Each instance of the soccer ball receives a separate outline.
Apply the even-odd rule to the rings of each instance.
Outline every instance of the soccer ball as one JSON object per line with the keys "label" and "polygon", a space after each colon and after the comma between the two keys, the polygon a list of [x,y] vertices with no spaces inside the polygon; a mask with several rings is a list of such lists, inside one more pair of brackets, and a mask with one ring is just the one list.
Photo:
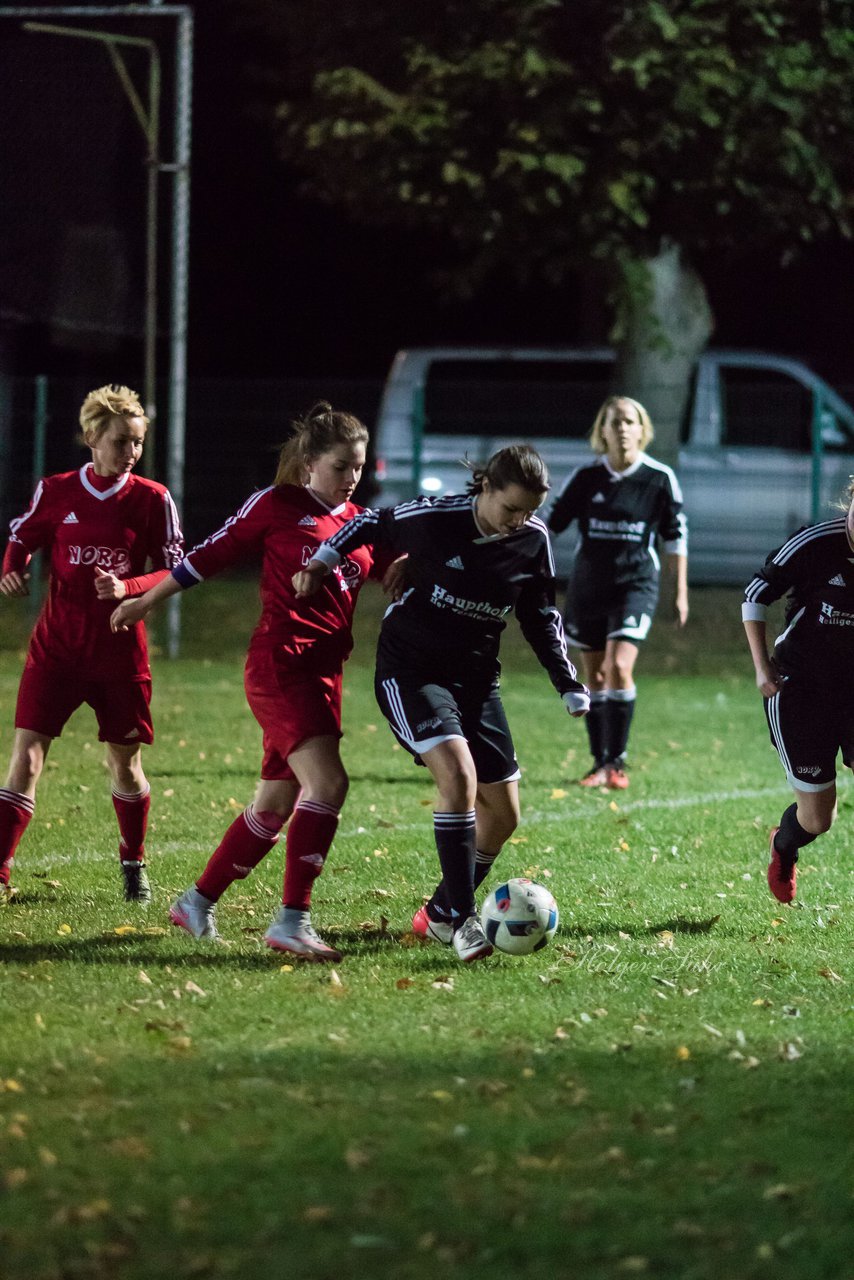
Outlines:
{"label": "soccer ball", "polygon": [[502,952],[514,955],[528,955],[545,947],[557,929],[559,914],[555,899],[545,886],[525,878],[513,878],[495,888],[484,901],[481,912],[481,923],[488,940]]}

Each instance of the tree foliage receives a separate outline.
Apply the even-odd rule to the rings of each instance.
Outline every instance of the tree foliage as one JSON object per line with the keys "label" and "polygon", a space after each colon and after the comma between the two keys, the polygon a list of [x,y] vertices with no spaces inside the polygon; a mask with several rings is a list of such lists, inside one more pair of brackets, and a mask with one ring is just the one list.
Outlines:
{"label": "tree foliage", "polygon": [[[669,239],[688,253],[711,249],[749,251],[757,245],[777,244],[781,253],[831,230],[848,234],[854,157],[849,141],[854,121],[854,4],[839,0],[624,0],[468,0],[429,6],[382,0],[332,7],[322,0],[267,10],[290,56],[277,115],[282,154],[303,168],[312,192],[370,222],[401,222],[438,228],[464,245],[469,285],[496,266],[558,282],[582,260],[648,257]],[[263,0],[244,0],[258,13]]]}

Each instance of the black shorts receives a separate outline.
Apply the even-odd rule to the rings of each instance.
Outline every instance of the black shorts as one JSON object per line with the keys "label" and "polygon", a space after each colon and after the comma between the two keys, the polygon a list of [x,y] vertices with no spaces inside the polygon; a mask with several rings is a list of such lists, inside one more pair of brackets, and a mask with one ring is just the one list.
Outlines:
{"label": "black shorts", "polygon": [[571,589],[567,598],[564,616],[564,627],[569,644],[583,650],[596,652],[604,651],[609,639],[626,639],[639,646],[646,638],[650,630],[658,599],[657,583],[640,586],[629,585],[618,591],[603,592],[601,599],[592,601],[573,596]]}
{"label": "black shorts", "polygon": [[427,681],[417,675],[385,669],[378,664],[375,680],[375,693],[381,710],[399,743],[413,755],[419,764],[424,753],[441,742],[453,738],[462,738],[467,742],[475,765],[478,782],[486,784],[519,779],[520,773],[509,728],[497,685],[471,687],[467,684],[451,682],[444,684]]}
{"label": "black shorts", "polygon": [[789,782],[794,789],[815,792],[828,789],[835,783],[837,754],[841,751],[844,765],[854,765],[854,691],[816,684],[814,680],[795,675],[788,677],[777,694],[765,700],[765,711],[772,743],[778,751]]}

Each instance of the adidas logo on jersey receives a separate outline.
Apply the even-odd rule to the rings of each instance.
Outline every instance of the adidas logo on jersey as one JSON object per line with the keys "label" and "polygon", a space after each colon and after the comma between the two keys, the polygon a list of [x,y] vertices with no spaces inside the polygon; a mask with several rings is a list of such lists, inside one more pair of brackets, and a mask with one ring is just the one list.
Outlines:
{"label": "adidas logo on jersey", "polygon": [[464,565],[460,556],[454,556],[446,562],[446,567],[448,567],[459,570],[464,570]]}
{"label": "adidas logo on jersey", "polygon": [[840,586],[845,587],[846,583],[844,578],[840,573],[828,580],[828,585]]}
{"label": "adidas logo on jersey", "polygon": [[316,527],[317,522],[315,518],[310,515],[306,515],[298,521],[298,527],[308,527],[312,528]]}
{"label": "adidas logo on jersey", "polygon": [[71,511],[64,519],[62,523],[67,524],[75,524],[79,522],[77,517],[75,513]]}
{"label": "adidas logo on jersey", "polygon": [[605,501],[605,495],[601,493],[597,493],[592,497],[591,501],[595,503],[601,503]]}

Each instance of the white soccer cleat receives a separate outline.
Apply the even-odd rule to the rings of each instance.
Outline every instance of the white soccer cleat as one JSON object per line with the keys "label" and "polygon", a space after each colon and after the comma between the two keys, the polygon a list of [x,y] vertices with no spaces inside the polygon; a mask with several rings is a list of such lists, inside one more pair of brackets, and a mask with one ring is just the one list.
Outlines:
{"label": "white soccer cleat", "polygon": [[342,954],[330,946],[320,937],[311,924],[309,912],[283,906],[263,937],[265,944],[275,950],[283,951],[317,961],[339,962],[342,958]]}
{"label": "white soccer cleat", "polygon": [[173,924],[183,928],[197,939],[205,941],[221,942],[222,938],[216,927],[215,912],[216,903],[203,895],[192,885],[172,905],[169,912],[170,918]]}
{"label": "white soccer cleat", "polygon": [[412,921],[412,930],[415,935],[422,938],[435,941],[447,946],[452,945],[453,935],[453,929],[450,922],[435,921],[429,916],[426,906],[422,906],[414,915]]}
{"label": "white soccer cleat", "polygon": [[453,934],[453,945],[459,959],[466,963],[491,955],[494,948],[487,938],[477,917],[473,915],[467,918]]}

